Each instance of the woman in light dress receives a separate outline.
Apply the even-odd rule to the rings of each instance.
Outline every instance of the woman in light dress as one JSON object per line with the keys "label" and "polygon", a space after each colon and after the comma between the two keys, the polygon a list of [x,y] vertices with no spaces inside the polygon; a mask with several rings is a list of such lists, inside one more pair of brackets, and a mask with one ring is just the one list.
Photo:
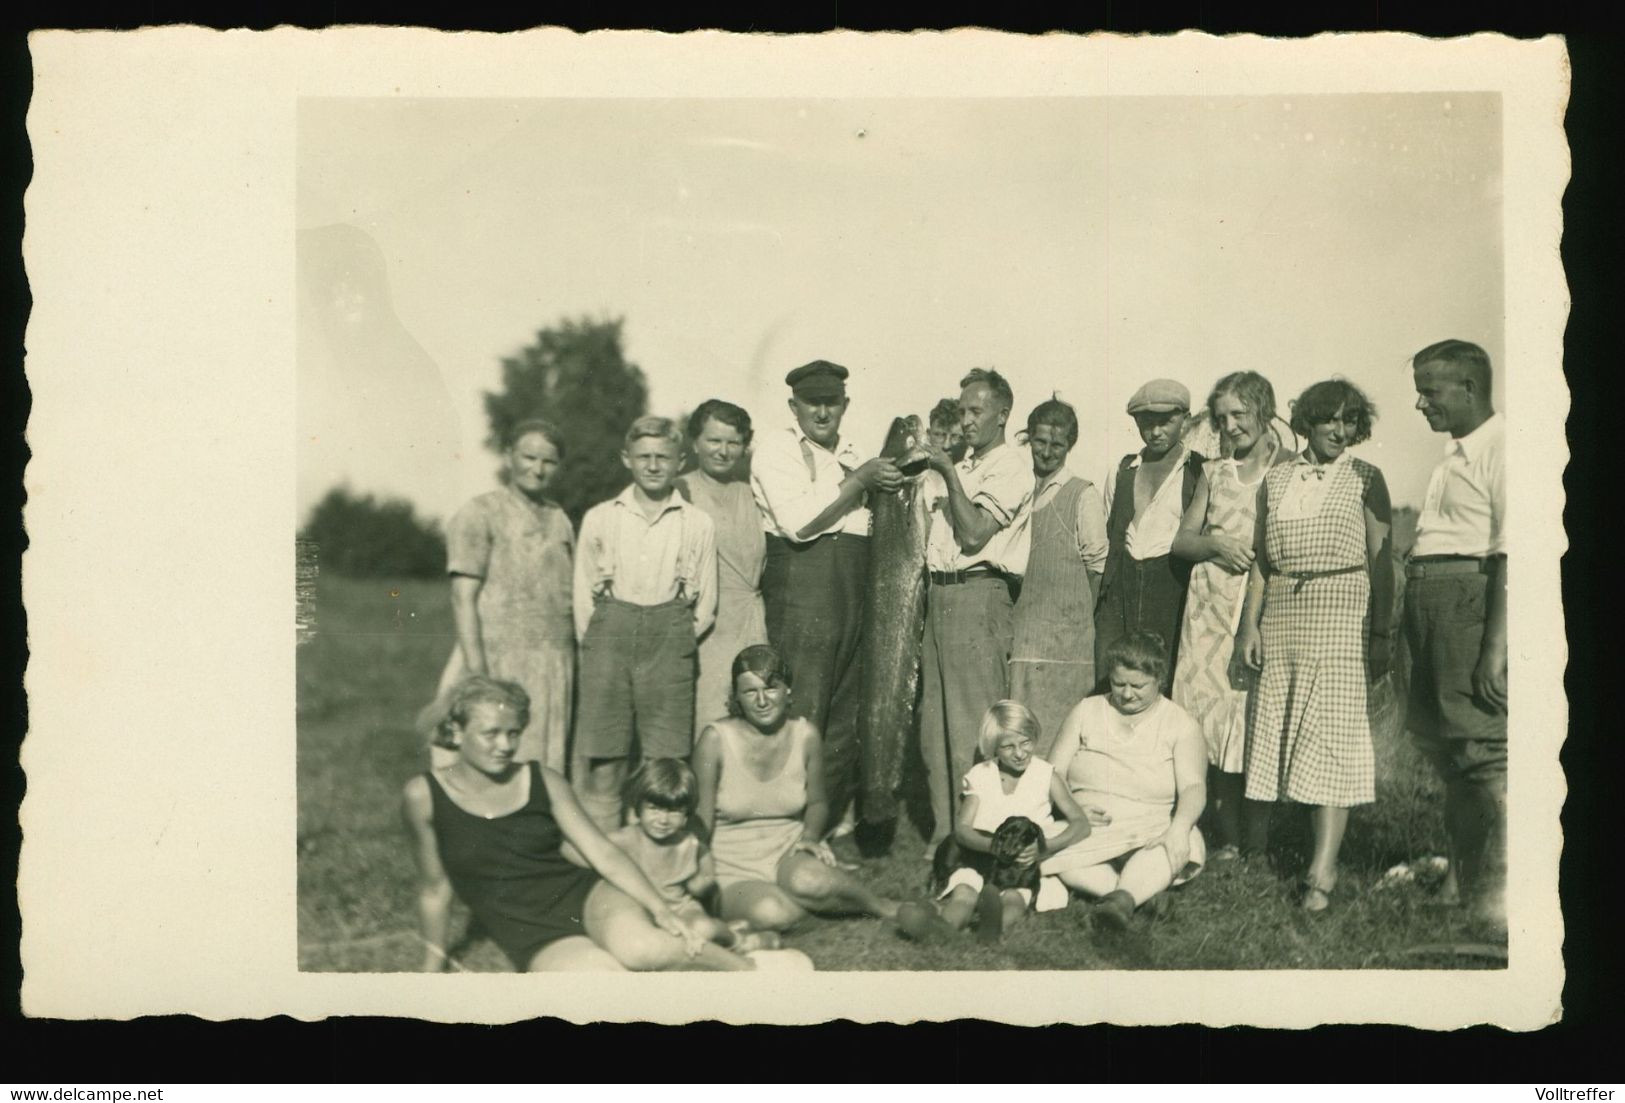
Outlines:
{"label": "woman in light dress", "polygon": [[699,642],[695,732],[703,731],[706,724],[727,714],[731,688],[729,673],[734,658],[744,647],[768,642],[760,583],[765,557],[764,531],[748,480],[742,477],[743,458],[752,440],[750,415],[739,406],[714,398],[699,405],[688,422],[688,434],[696,459],[696,469],[677,479],[678,491],[713,519],[718,563],[718,602],[715,624]]}
{"label": "woman in light dress", "polygon": [[1051,762],[1093,827],[1089,836],[1043,861],[1041,872],[1058,875],[1063,883],[1096,899],[1091,918],[1113,929],[1127,928],[1136,910],[1170,886],[1180,884],[1197,875],[1205,861],[1205,843],[1196,824],[1206,803],[1206,747],[1199,728],[1186,712],[1160,693],[1166,665],[1164,643],[1152,632],[1134,632],[1113,643],[1102,655],[1109,692],[1083,699],[1070,713],[1051,750]]}
{"label": "woman in light dress", "polygon": [[[575,645],[572,612],[574,531],[567,515],[547,494],[563,456],[561,435],[552,424],[537,418],[517,423],[508,435],[504,458],[506,485],[472,499],[453,518],[447,530],[448,566],[457,643],[442,675],[435,702],[418,715],[420,729],[433,729],[443,717],[450,692],[467,675],[485,675],[519,684],[530,700],[529,718],[516,758],[536,761],[561,774],[565,771],[574,677]],[[455,755],[435,745],[430,758],[436,768],[450,765]]]}
{"label": "woman in light dress", "polygon": [[1236,858],[1244,842],[1243,787],[1247,700],[1246,679],[1237,679],[1231,661],[1253,561],[1258,488],[1267,470],[1290,457],[1270,429],[1276,412],[1272,385],[1263,376],[1251,371],[1229,374],[1218,381],[1207,401],[1208,417],[1223,443],[1223,457],[1206,461],[1172,548],[1173,554],[1195,563],[1189,583],[1171,698],[1196,720],[1205,738],[1219,846],[1211,856],[1216,862]]}
{"label": "woman in light dress", "polygon": [[810,720],[788,716],[792,674],[782,656],[769,645],[754,645],[741,651],[729,668],[734,688],[728,716],[714,721],[700,735],[692,760],[699,787],[698,818],[710,828],[723,921],[746,920],[755,930],[786,930],[812,912],[832,914],[868,914],[890,919],[896,915],[897,903],[879,896],[839,865],[824,837],[829,812],[820,735]]}
{"label": "woman in light dress", "polygon": [[1374,801],[1374,751],[1367,708],[1367,684],[1383,675],[1389,662],[1386,617],[1373,633],[1370,608],[1391,609],[1393,578],[1389,551],[1390,501],[1381,471],[1346,451],[1369,438],[1376,410],[1353,384],[1335,378],[1312,385],[1292,405],[1292,428],[1308,441],[1300,457],[1270,469],[1260,490],[1254,563],[1235,649],[1236,660],[1258,676],[1251,695],[1245,768],[1247,800],[1295,802],[1310,806],[1314,851],[1303,882],[1302,907],[1313,914],[1327,910],[1338,878],[1338,858],[1351,807]]}

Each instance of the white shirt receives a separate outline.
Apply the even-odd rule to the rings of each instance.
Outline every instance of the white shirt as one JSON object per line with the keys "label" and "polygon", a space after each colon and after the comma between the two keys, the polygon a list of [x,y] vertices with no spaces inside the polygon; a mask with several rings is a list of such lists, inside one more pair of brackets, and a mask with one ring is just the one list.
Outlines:
{"label": "white shirt", "polygon": [[[1141,515],[1130,520],[1125,536],[1125,550],[1131,559],[1144,560],[1170,554],[1173,541],[1183,517],[1183,498],[1184,466],[1189,458],[1189,450],[1180,444],[1178,461],[1166,476]],[[1119,473],[1115,468],[1104,483],[1104,510],[1109,519]],[[1143,462],[1143,457],[1136,453],[1129,468],[1137,473]]]}
{"label": "white shirt", "polygon": [[871,519],[867,508],[859,504],[836,522],[803,540],[795,534],[833,502],[848,472],[865,462],[849,442],[839,439],[833,452],[811,440],[796,426],[764,432],[756,443],[751,458],[751,485],[765,533],[800,544],[833,532],[867,536]]}
{"label": "white shirt", "polygon": [[986,510],[1001,528],[978,552],[962,554],[953,532],[948,506],[931,513],[931,526],[927,546],[927,566],[932,571],[957,571],[986,563],[1017,574],[1024,570],[1025,560],[1019,565],[1008,564],[1009,525],[1031,498],[1033,486],[1030,465],[1024,452],[1002,442],[982,455],[969,455],[955,466],[963,491],[973,504]]}
{"label": "white shirt", "polygon": [[1433,470],[1419,518],[1413,556],[1451,555],[1482,556],[1505,554],[1504,531],[1506,512],[1505,462],[1504,457],[1505,419],[1497,412],[1466,436],[1449,440],[1444,458]]}
{"label": "white shirt", "polygon": [[652,522],[634,498],[635,486],[629,486],[614,498],[593,507],[585,514],[577,540],[573,594],[573,610],[578,639],[584,639],[593,611],[595,591],[607,580],[612,597],[631,604],[653,606],[675,599],[681,591],[693,604],[696,635],[702,634],[714,623],[717,600],[717,567],[714,525],[710,517],[673,490]]}

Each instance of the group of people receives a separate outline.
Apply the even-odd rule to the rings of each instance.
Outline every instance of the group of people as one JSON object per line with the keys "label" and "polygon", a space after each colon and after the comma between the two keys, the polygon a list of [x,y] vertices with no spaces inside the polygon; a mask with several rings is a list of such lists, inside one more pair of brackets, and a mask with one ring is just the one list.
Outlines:
{"label": "group of people", "polygon": [[[668,418],[641,417],[627,431],[622,457],[632,484],[585,514],[578,535],[545,490],[562,457],[560,434],[544,420],[520,422],[508,437],[505,485],[460,510],[447,531],[457,645],[442,678],[432,770],[408,783],[404,802],[422,873],[419,909],[428,969],[442,967],[453,892],[519,968],[751,968],[780,952],[777,935],[810,912],[879,915],[913,938],[946,938],[991,914],[976,902],[1002,899],[1001,923],[1087,895],[1104,923],[1119,927],[1171,885],[1265,845],[1270,804],[1309,805],[1315,845],[1300,888],[1307,912],[1331,907],[1349,809],[1376,798],[1366,688],[1389,668],[1394,587],[1388,493],[1380,470],[1347,452],[1370,437],[1376,412],[1359,387],[1338,378],[1313,384],[1289,406],[1295,450],[1282,442],[1271,383],[1253,371],[1220,378],[1197,418],[1181,383],[1150,380],[1127,403],[1145,447],[1122,459],[1100,489],[1067,466],[1079,432],[1074,409],[1053,397],[1028,414],[1024,451],[1006,442],[1014,396],[999,372],[976,368],[930,414],[923,475],[861,452],[839,431],[848,406],[845,367],[817,360],[787,374],[793,425],[754,436],[748,412],[718,398],[700,405],[682,434]],[[1506,661],[1503,420],[1492,408],[1490,360],[1479,346],[1452,339],[1412,358],[1418,409],[1451,443],[1431,479],[1409,558],[1404,622],[1411,650],[1409,726],[1443,778],[1452,857],[1444,894],[1504,932]],[[912,478],[929,505],[918,737],[932,809],[928,857],[952,848],[956,864],[934,900],[888,900],[864,886],[856,837],[864,620],[886,612],[867,608],[870,496],[900,492]],[[1014,860],[1038,873],[1031,886],[989,893],[998,827],[1019,816],[1044,836]],[[1191,429],[1206,430],[1213,444],[1193,449]]]}

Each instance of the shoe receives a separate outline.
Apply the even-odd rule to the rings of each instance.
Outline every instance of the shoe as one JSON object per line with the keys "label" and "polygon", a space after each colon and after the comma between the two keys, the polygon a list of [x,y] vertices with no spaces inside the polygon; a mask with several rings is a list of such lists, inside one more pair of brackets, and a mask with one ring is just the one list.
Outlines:
{"label": "shoe", "polygon": [[1234,844],[1227,844],[1217,849],[1208,857],[1211,862],[1232,862],[1238,860],[1241,856],[1240,849]]}
{"label": "shoe", "polygon": [[1132,896],[1124,890],[1115,890],[1097,901],[1090,910],[1090,917],[1093,922],[1110,930],[1123,931],[1129,927],[1135,911],[1135,904]]}
{"label": "shoe", "polygon": [[895,922],[900,933],[922,944],[940,943],[953,939],[959,933],[944,919],[932,904],[919,902],[906,902],[899,907]]}
{"label": "shoe", "polygon": [[804,952],[793,949],[762,949],[745,955],[760,971],[815,971],[814,963]]}
{"label": "shoe", "polygon": [[1301,883],[1302,895],[1299,905],[1305,913],[1313,915],[1323,914],[1330,908],[1332,901],[1332,894],[1335,890],[1336,882],[1335,877],[1330,883],[1318,884],[1306,877]]}

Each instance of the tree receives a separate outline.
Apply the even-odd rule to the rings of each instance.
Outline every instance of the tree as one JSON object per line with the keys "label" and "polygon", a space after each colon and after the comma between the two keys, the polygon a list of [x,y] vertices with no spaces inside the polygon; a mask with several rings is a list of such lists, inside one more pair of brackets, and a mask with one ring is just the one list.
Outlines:
{"label": "tree", "polygon": [[442,577],[446,566],[446,545],[438,523],[418,518],[411,503],[398,499],[377,500],[372,494],[356,495],[343,485],[330,490],[314,508],[298,538],[316,543],[320,568],[344,575],[363,577]]}
{"label": "tree", "polygon": [[647,410],[647,384],[643,371],[626,360],[622,348],[623,318],[599,319],[563,319],[555,326],[540,330],[534,343],[502,361],[502,391],[485,393],[484,403],[491,430],[485,444],[500,455],[509,430],[524,419],[542,417],[556,425],[563,440],[563,460],[553,483],[553,495],[577,526],[588,507],[612,497],[628,484],[629,476],[619,459],[626,428]]}

